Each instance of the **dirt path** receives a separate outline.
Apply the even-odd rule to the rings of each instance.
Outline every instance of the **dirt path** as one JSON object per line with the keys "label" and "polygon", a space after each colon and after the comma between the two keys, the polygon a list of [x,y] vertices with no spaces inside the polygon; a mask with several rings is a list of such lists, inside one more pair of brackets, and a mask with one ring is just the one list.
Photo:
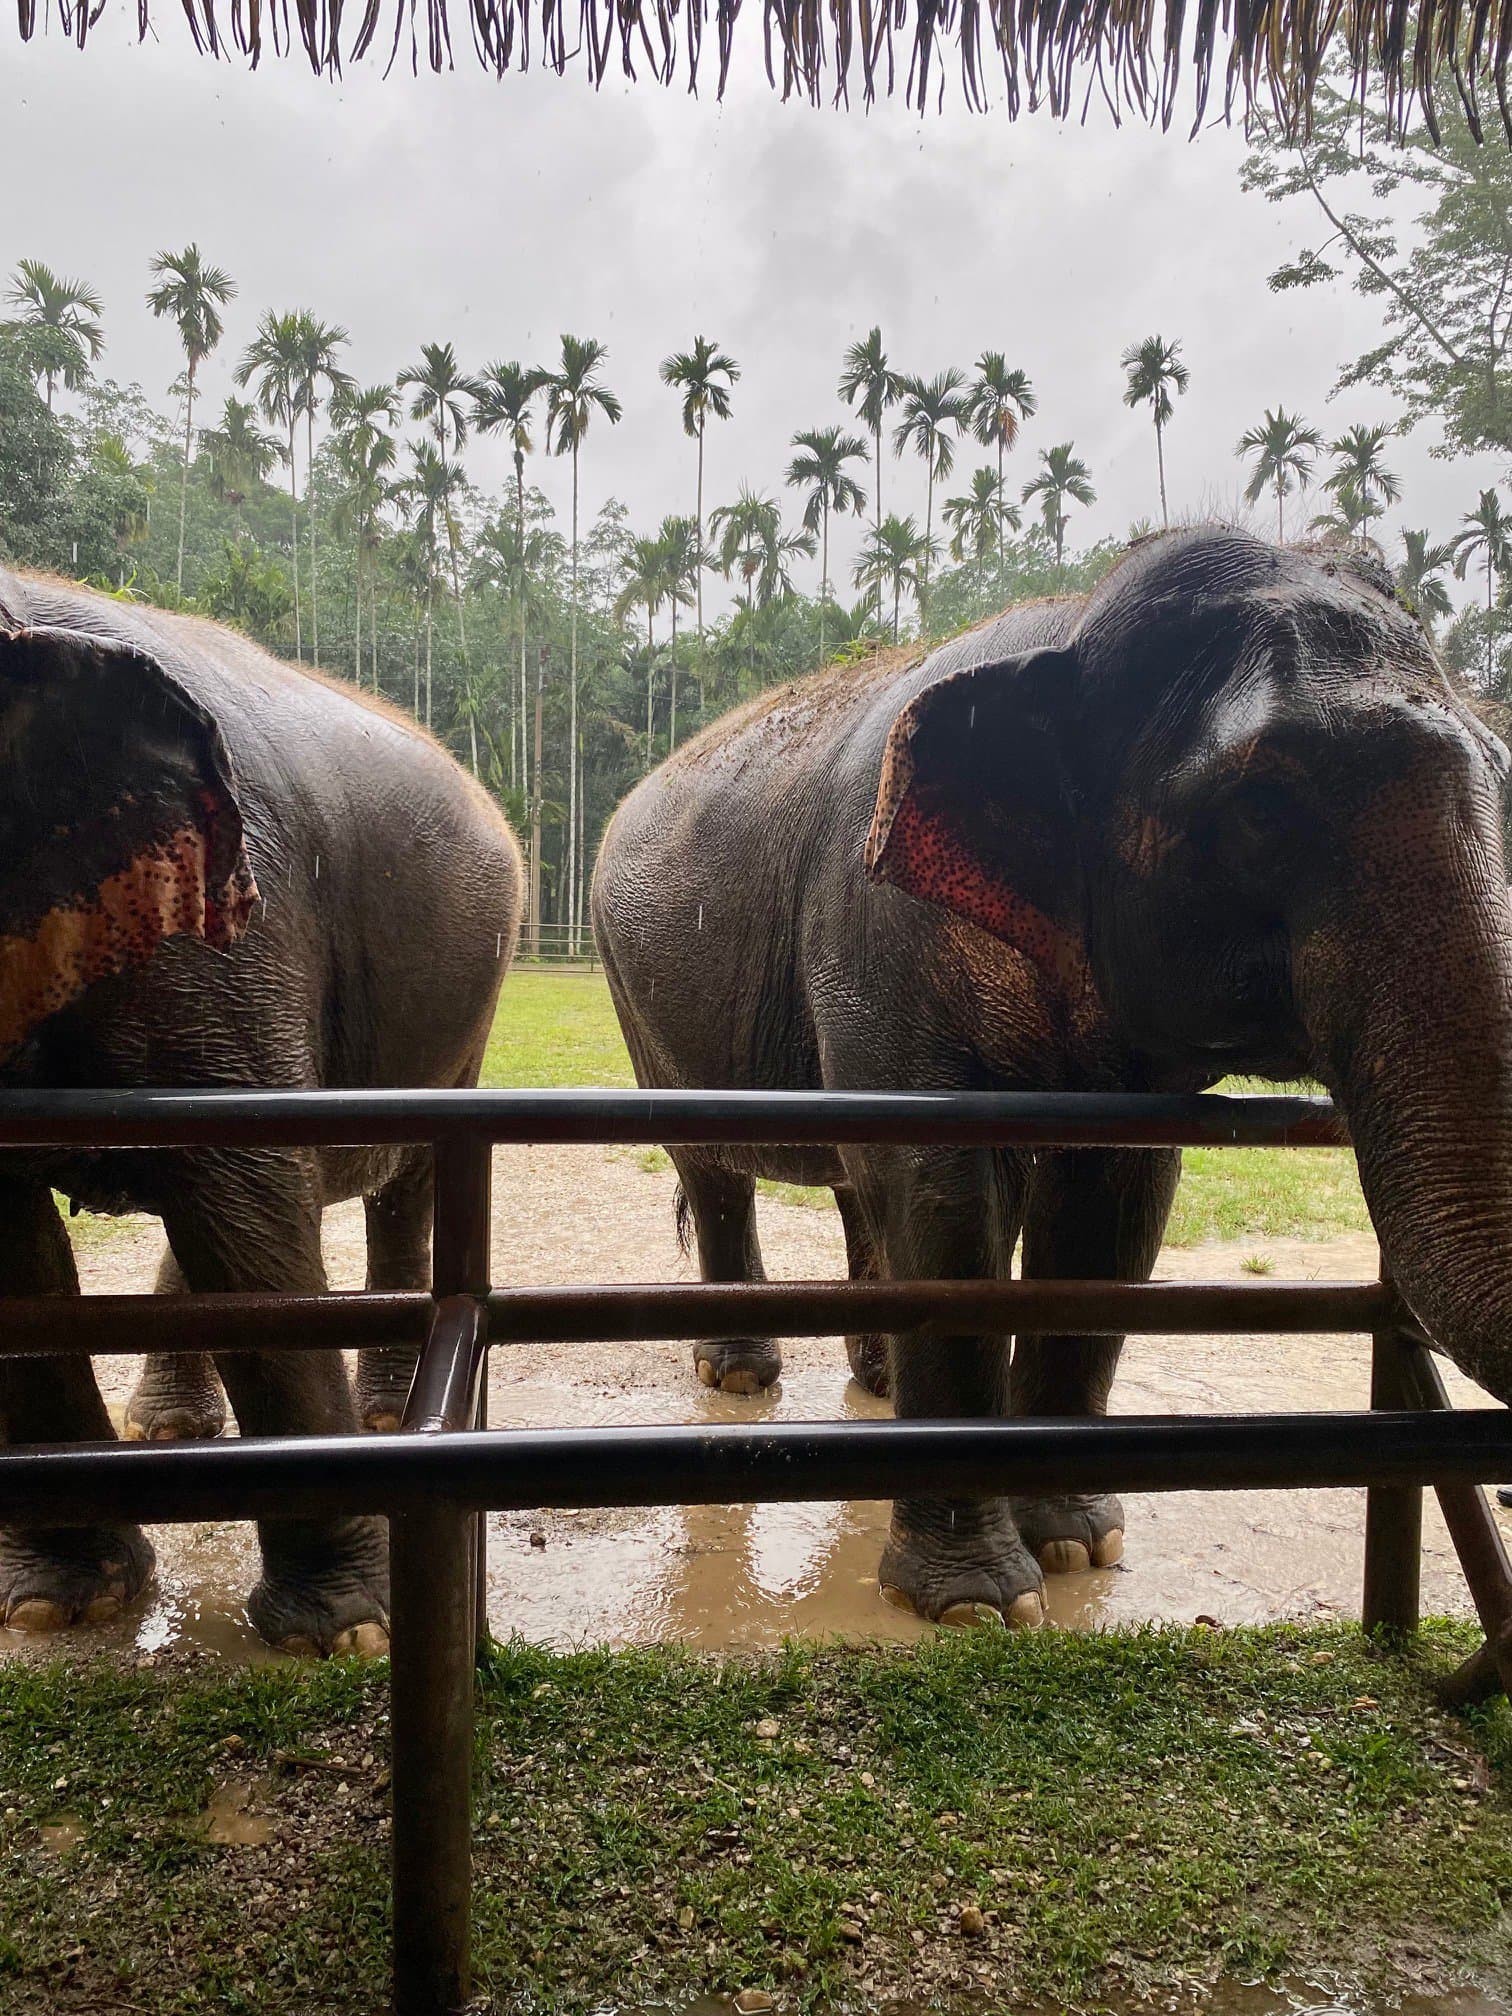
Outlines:
{"label": "dirt path", "polygon": [[[490,1608],[494,1629],[560,1645],[679,1638],[703,1648],[770,1643],[791,1632],[911,1638],[923,1627],[881,1604],[874,1581],[887,1507],[857,1503],[495,1517],[491,1523]],[[1226,1623],[1357,1611],[1361,1578],[1363,1493],[1205,1493],[1131,1498],[1125,1566],[1053,1581],[1052,1617],[1066,1627],[1211,1615]],[[781,1388],[759,1401],[711,1396],[695,1382],[686,1346],[547,1346],[494,1355],[489,1406],[494,1425],[873,1417],[887,1410],[851,1383],[839,1340],[790,1343]],[[495,1279],[522,1283],[685,1279],[691,1271],[674,1241],[671,1173],[644,1171],[633,1154],[591,1149],[502,1149],[496,1158]],[[1368,1347],[1364,1338],[1151,1338],[1130,1342],[1115,1392],[1115,1411],[1196,1413],[1356,1408],[1368,1400]],[[145,1607],[116,1631],[93,1638],[148,1651],[189,1640],[249,1658],[264,1656],[241,1611],[256,1568],[250,1528],[221,1525],[159,1530],[160,1581]],[[843,1275],[843,1243],[835,1213],[763,1199],[759,1210],[769,1272],[788,1279]],[[146,1292],[152,1285],[161,1234],[144,1219],[80,1244],[86,1292]],[[1264,1246],[1276,1280],[1373,1278],[1374,1242],[1354,1236],[1318,1245],[1277,1239]],[[1424,1605],[1431,1612],[1467,1612],[1468,1600],[1431,1495],[1425,1508]],[[354,1203],[328,1214],[325,1246],[333,1286],[362,1285],[362,1209]],[[1166,1278],[1237,1278],[1255,1242],[1165,1252],[1158,1272]],[[132,1379],[129,1360],[105,1360],[100,1374],[118,1419]],[[1475,1391],[1455,1377],[1457,1400]],[[0,1631],[0,1651],[21,1647]]]}

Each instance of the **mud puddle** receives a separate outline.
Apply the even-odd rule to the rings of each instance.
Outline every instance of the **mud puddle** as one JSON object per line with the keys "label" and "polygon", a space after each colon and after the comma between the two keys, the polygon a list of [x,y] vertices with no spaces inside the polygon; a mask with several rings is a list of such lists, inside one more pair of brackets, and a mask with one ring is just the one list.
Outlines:
{"label": "mud puddle", "polygon": [[[489,1606],[492,1629],[556,1646],[680,1641],[707,1650],[771,1645],[790,1634],[907,1641],[928,1628],[881,1603],[875,1578],[889,1511],[882,1502],[495,1515],[490,1521]],[[1203,1493],[1129,1498],[1126,1560],[1119,1568],[1051,1579],[1051,1620],[1071,1630],[1148,1620],[1248,1622],[1357,1613],[1362,1565],[1363,1492]],[[877,1418],[888,1410],[851,1382],[839,1339],[789,1343],[781,1386],[756,1399],[711,1395],[695,1381],[688,1346],[519,1347],[493,1355],[489,1416],[495,1426]],[[596,1149],[515,1149],[496,1156],[495,1280],[593,1282],[689,1278],[672,1229],[672,1177]],[[1368,1399],[1368,1340],[1304,1336],[1259,1340],[1202,1337],[1137,1339],[1127,1348],[1114,1397],[1115,1412],[1206,1412],[1360,1408]],[[271,1657],[246,1624],[242,1603],[258,1572],[251,1528],[227,1523],[155,1530],[160,1577],[145,1603],[115,1626],[39,1644],[0,1630],[0,1654],[54,1654],[61,1646],[134,1648],[144,1658],[186,1644],[245,1661]],[[768,1270],[776,1278],[842,1277],[843,1242],[835,1213],[762,1199],[759,1214]],[[87,1292],[148,1292],[161,1244],[157,1226],[141,1220],[81,1246],[80,1267]],[[1372,1240],[1352,1236],[1318,1245],[1276,1239],[1263,1245],[1275,1279],[1371,1279],[1378,1265]],[[1469,1602],[1431,1493],[1425,1505],[1424,1609],[1467,1614]],[[326,1253],[333,1286],[360,1286],[364,1266],[361,1207],[349,1204],[327,1214]],[[1241,1279],[1252,1242],[1166,1252],[1157,1273],[1167,1278]],[[130,1360],[101,1361],[101,1384],[118,1420],[134,1376]],[[1452,1374],[1456,1400],[1485,1400]]]}

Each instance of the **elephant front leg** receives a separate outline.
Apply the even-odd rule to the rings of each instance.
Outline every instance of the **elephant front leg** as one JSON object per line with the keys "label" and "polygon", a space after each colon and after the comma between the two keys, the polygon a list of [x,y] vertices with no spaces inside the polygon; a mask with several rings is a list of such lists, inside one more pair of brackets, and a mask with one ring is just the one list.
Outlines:
{"label": "elephant front leg", "polygon": [[[757,1231],[754,1177],[727,1169],[685,1151],[673,1151],[673,1158],[693,1224],[702,1280],[715,1284],[766,1280]],[[781,1374],[782,1362],[778,1341],[763,1336],[698,1340],[693,1346],[695,1369],[702,1384],[732,1394],[753,1395],[772,1385]]]}
{"label": "elephant front leg", "polygon": [[[1005,1273],[1016,1233],[1024,1173],[1017,1161],[983,1152],[872,1151],[856,1185],[868,1223],[880,1227],[881,1261],[889,1277],[906,1279],[984,1279]],[[929,1496],[896,1500],[879,1576],[887,1600],[931,1620],[954,1625],[1000,1620],[1018,1628],[1038,1627],[1044,1616],[1042,1573],[1020,1537],[1009,1501]],[[890,1383],[898,1419],[999,1417],[1007,1412],[1009,1385],[1008,1340],[997,1336],[907,1336],[890,1340]]]}
{"label": "elephant front leg", "polygon": [[[425,1148],[378,1191],[364,1200],[367,1244],[367,1288],[374,1292],[425,1290],[431,1286],[431,1240],[433,1201],[433,1168],[431,1151]],[[400,1427],[419,1355],[413,1346],[365,1347],[359,1354],[356,1398],[361,1427],[372,1432],[394,1432]]]}
{"label": "elephant front leg", "polygon": [[[222,1435],[227,1419],[225,1396],[210,1357],[202,1353],[149,1354],[126,1407],[123,1434],[127,1441],[168,1441],[186,1439],[213,1439]],[[182,1294],[188,1290],[171,1250],[163,1254],[155,1289],[158,1294]]]}
{"label": "elephant front leg", "polygon": [[[879,1276],[878,1256],[859,1199],[846,1185],[838,1185],[833,1191],[843,1228],[847,1254],[848,1278],[853,1282],[875,1281]],[[845,1343],[850,1372],[860,1385],[879,1399],[889,1396],[887,1338],[877,1333],[848,1334]]]}
{"label": "elephant front leg", "polygon": [[[185,1282],[197,1293],[252,1292],[322,1293],[326,1284],[320,1248],[319,1190],[313,1165],[301,1155],[208,1151],[183,1156],[181,1188],[163,1218]],[[259,1522],[263,1574],[248,1601],[248,1615],[260,1635],[283,1651],[312,1654],[383,1651],[388,1644],[388,1571],[386,1529],[380,1518],[284,1519]],[[215,1361],[244,1436],[356,1433],[357,1418],[349,1379],[338,1352],[218,1353]]]}
{"label": "elephant front leg", "polygon": [[[151,1579],[154,1562],[151,1546],[137,1525],[101,1524],[53,1528],[14,1525],[0,1528],[0,1624],[23,1631],[52,1632],[81,1622],[107,1622],[136,1598]],[[116,1438],[87,1357],[70,1355],[50,1358],[0,1358],[0,1440],[13,1444],[112,1441]],[[0,1183],[0,1284],[11,1294],[77,1296],[78,1282],[67,1232],[47,1190],[40,1185]]]}
{"label": "elephant front leg", "polygon": [[[1037,1156],[1025,1218],[1023,1271],[1026,1278],[1147,1280],[1156,1262],[1180,1172],[1180,1151],[1064,1150]],[[1014,1414],[1064,1417],[1103,1416],[1123,1343],[1123,1337],[1023,1336],[1016,1341],[1012,1371],[1012,1401]],[[1020,1533],[1046,1573],[1062,1573],[1116,1565],[1124,1552],[1125,1516],[1121,1501],[1109,1493],[1015,1499],[1014,1509]]]}

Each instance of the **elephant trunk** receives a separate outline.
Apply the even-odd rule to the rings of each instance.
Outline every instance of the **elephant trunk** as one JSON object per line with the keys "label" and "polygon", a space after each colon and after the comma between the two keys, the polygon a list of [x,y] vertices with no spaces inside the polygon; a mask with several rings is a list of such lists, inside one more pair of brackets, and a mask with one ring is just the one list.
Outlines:
{"label": "elephant trunk", "polygon": [[1365,897],[1294,939],[1293,983],[1321,1075],[1347,1113],[1366,1199],[1388,1268],[1428,1336],[1469,1375],[1502,1401],[1512,1402],[1512,918],[1496,825],[1481,815],[1468,830],[1461,819],[1425,857],[1398,843],[1396,877],[1410,897],[1393,896],[1383,876],[1369,877]]}

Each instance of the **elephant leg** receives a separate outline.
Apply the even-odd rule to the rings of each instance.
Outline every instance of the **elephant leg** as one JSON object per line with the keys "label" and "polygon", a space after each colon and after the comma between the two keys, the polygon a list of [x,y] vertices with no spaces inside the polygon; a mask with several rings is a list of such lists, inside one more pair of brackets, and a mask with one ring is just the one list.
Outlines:
{"label": "elephant leg", "polygon": [[[431,1239],[433,1196],[433,1158],[428,1148],[413,1156],[383,1188],[364,1199],[367,1240],[367,1288],[378,1293],[429,1288],[431,1280]],[[399,1428],[419,1355],[415,1347],[367,1347],[360,1352],[357,1379],[357,1408],[362,1427],[375,1432],[391,1432]]]}
{"label": "elephant leg", "polygon": [[[1019,1160],[984,1151],[872,1150],[852,1172],[867,1221],[881,1229],[881,1258],[886,1275],[900,1279],[995,1279],[1008,1269],[1022,1202],[1025,1175]],[[896,1499],[879,1575],[887,1598],[934,1621],[966,1624],[996,1616],[1015,1626],[1032,1627],[1044,1620],[1042,1574],[1019,1536],[1009,1501],[934,1497]],[[1003,1336],[936,1337],[912,1334],[890,1341],[890,1382],[898,1419],[982,1417],[1006,1414],[1009,1394],[1009,1341]]]}
{"label": "elephant leg", "polygon": [[[1155,1264],[1180,1173],[1180,1153],[1174,1150],[1064,1150],[1037,1156],[1025,1215],[1023,1271],[1026,1278],[1147,1280]],[[1020,1336],[1014,1349],[1011,1391],[1014,1414],[1073,1417],[1104,1414],[1124,1338]],[[1046,1572],[1070,1572],[1116,1564],[1124,1550],[1124,1513],[1119,1499],[1107,1494],[1077,1494],[1056,1498],[1015,1500],[1015,1516],[1024,1540]]]}
{"label": "elephant leg", "polygon": [[[757,1231],[754,1177],[712,1163],[686,1151],[672,1151],[674,1161],[694,1226],[701,1276],[705,1282],[737,1283],[766,1280]],[[695,1369],[702,1384],[729,1393],[752,1395],[772,1385],[781,1373],[781,1355],[776,1339],[750,1337],[697,1341],[694,1346]]]}
{"label": "elephant leg", "polygon": [[[217,1438],[223,1431],[227,1420],[224,1393],[210,1357],[196,1352],[148,1355],[126,1408],[123,1439],[130,1441],[162,1441]],[[170,1249],[164,1251],[154,1291],[159,1294],[183,1294],[187,1286]]]}
{"label": "elephant leg", "polygon": [[[111,1618],[139,1594],[151,1578],[154,1556],[145,1535],[134,1525],[103,1524],[68,1528],[0,1527],[0,1622],[13,1629],[43,1632]],[[71,1354],[45,1358],[0,1357],[0,1441],[15,1444],[113,1441],[115,1436],[88,1357]],[[0,1284],[7,1294],[77,1296],[79,1290],[71,1244],[49,1191],[41,1184],[0,1182]]]}
{"label": "elephant leg", "polygon": [[[320,1192],[314,1158],[294,1152],[215,1150],[183,1155],[183,1184],[164,1212],[165,1228],[184,1278],[194,1292],[322,1292],[326,1284],[320,1242]],[[262,1637],[283,1650],[318,1653],[383,1650],[387,1645],[388,1569],[385,1524],[377,1517],[266,1520],[259,1523],[263,1575],[248,1601],[248,1614]],[[358,1424],[350,1384],[339,1352],[217,1352],[215,1360],[244,1436],[354,1433]]]}
{"label": "elephant leg", "polygon": [[[836,1186],[834,1193],[844,1231],[849,1279],[853,1282],[876,1280],[880,1273],[878,1256],[858,1198],[853,1190],[843,1184]],[[889,1392],[887,1338],[878,1334],[847,1335],[845,1342],[847,1357],[853,1377],[867,1390],[877,1397],[886,1398]]]}

